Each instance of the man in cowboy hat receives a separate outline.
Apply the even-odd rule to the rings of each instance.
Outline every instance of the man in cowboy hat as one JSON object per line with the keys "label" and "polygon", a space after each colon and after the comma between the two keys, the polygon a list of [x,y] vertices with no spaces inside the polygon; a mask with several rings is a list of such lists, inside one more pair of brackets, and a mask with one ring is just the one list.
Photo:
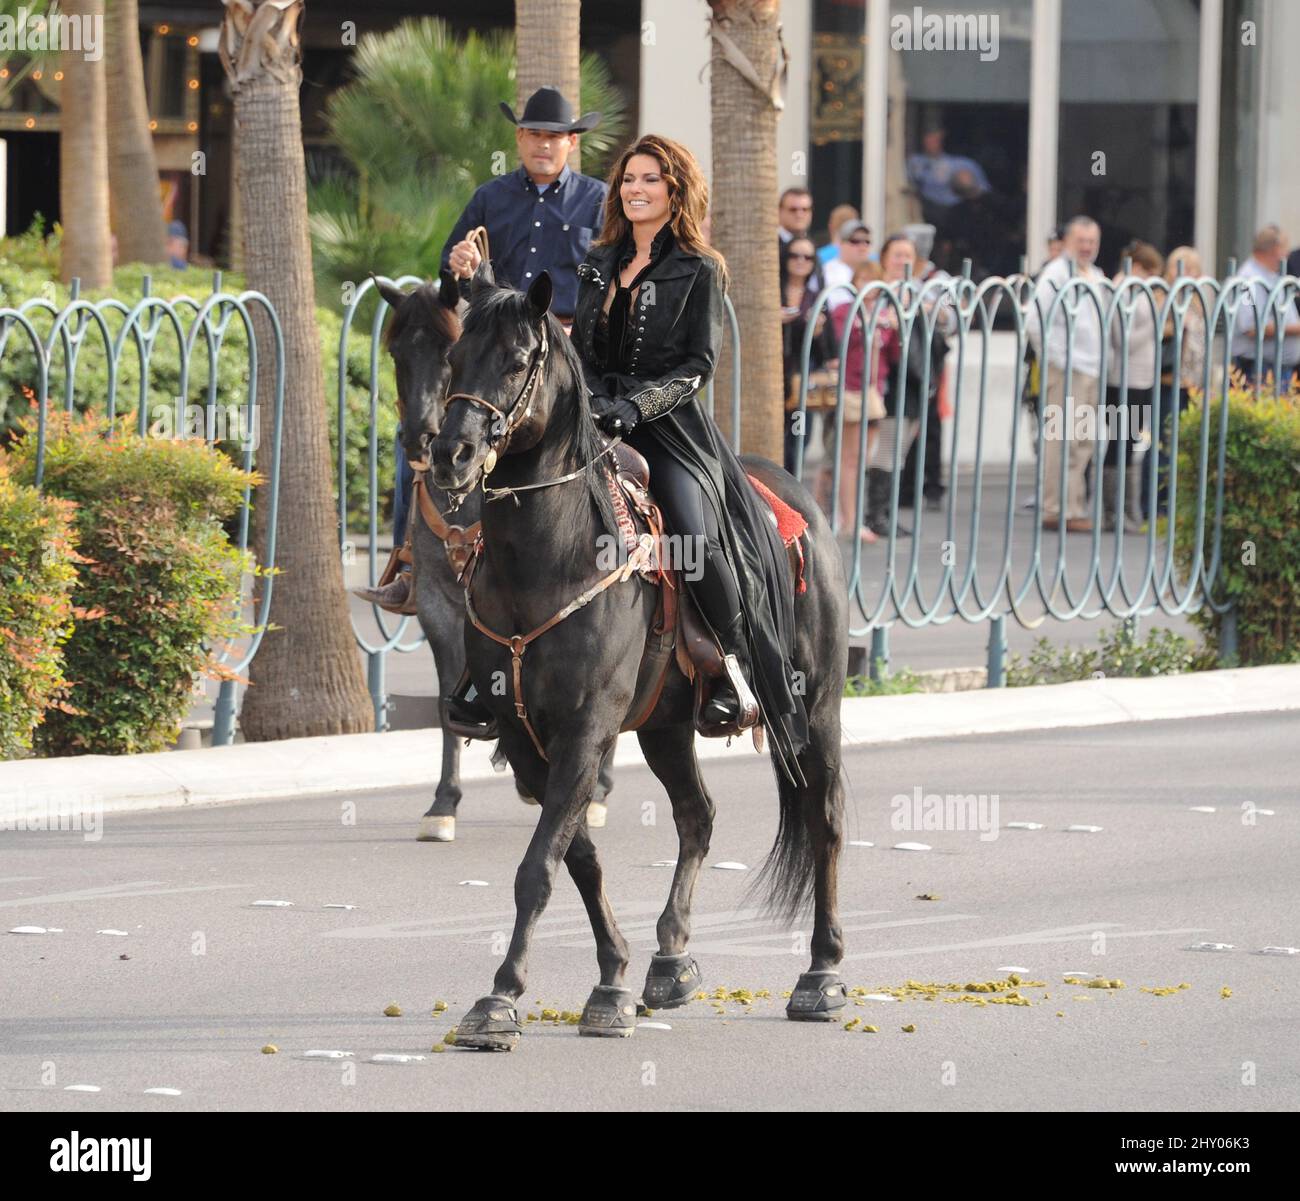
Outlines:
{"label": "man in cowboy hat", "polygon": [[[442,252],[442,264],[460,278],[472,277],[482,257],[466,235],[478,226],[485,226],[496,282],[526,289],[543,270],[549,271],[554,290],[552,312],[568,326],[578,297],[576,269],[586,256],[592,238],[602,228],[606,186],[602,181],[574,172],[565,163],[580,134],[597,126],[602,114],[592,111],[574,121],[572,106],[556,88],[545,85],[530,96],[519,119],[504,100],[500,109],[516,128],[516,142],[521,164],[513,173],[494,178],[477,189],[453,229]],[[383,587],[353,589],[356,595],[393,613],[413,613],[409,571],[402,571]],[[399,443],[394,523],[397,538],[404,536],[414,474]]]}
{"label": "man in cowboy hat", "polygon": [[585,259],[592,236],[602,227],[606,188],[602,181],[573,172],[565,163],[580,134],[597,126],[602,114],[593,111],[574,121],[572,106],[555,87],[539,88],[528,100],[520,117],[503,101],[500,108],[516,128],[516,144],[522,165],[510,174],[494,178],[477,189],[449,237],[442,256],[443,264],[462,279],[472,276],[479,263],[479,252],[466,238],[470,230],[481,225],[486,228],[496,281],[525,290],[544,269],[550,273],[554,289],[553,313],[562,321],[571,320],[577,296],[576,267]]}

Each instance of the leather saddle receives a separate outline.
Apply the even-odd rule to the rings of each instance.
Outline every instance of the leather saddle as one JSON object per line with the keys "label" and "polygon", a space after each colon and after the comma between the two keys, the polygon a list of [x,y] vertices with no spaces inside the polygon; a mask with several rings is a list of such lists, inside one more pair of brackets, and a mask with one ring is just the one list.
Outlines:
{"label": "leather saddle", "polygon": [[[635,694],[622,730],[635,730],[649,718],[659,700],[669,672],[674,665],[694,686],[693,721],[698,733],[706,737],[731,737],[744,732],[736,722],[709,724],[701,716],[715,682],[725,674],[727,667],[725,654],[699,612],[675,569],[665,566],[657,553],[654,566],[644,577],[658,588],[658,602],[639,670]],[[649,467],[643,456],[634,448],[622,442],[615,447],[612,497],[627,542],[647,531],[658,541],[663,532],[663,517],[650,491]],[[761,722],[751,727],[756,748],[762,750],[763,730]],[[624,523],[625,516],[631,522],[632,534]],[[802,568],[802,553],[800,549],[798,567]]]}

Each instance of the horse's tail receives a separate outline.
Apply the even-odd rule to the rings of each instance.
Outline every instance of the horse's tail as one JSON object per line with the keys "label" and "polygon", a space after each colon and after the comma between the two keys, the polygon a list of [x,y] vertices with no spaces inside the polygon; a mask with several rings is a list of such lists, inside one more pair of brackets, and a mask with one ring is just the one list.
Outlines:
{"label": "horse's tail", "polygon": [[776,772],[779,796],[778,830],[773,844],[745,899],[756,901],[764,914],[790,922],[806,910],[812,900],[815,886],[815,864],[814,851],[805,816],[806,790],[797,786],[778,768]]}
{"label": "horse's tail", "polygon": [[757,903],[764,914],[789,922],[805,912],[814,898],[819,855],[824,858],[832,888],[843,834],[845,794],[843,769],[839,752],[838,696],[832,696],[815,710],[810,726],[810,742],[798,759],[805,781],[797,784],[774,762],[779,798],[778,828],[775,840],[746,897],[747,903]]}

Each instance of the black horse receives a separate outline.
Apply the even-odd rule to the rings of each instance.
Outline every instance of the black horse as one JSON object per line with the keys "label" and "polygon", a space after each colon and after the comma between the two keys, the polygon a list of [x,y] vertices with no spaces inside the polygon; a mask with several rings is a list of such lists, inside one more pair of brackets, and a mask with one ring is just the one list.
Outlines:
{"label": "black horse", "polygon": [[[443,270],[439,284],[426,283],[406,292],[388,281],[375,277],[376,290],[394,311],[383,338],[394,361],[401,444],[410,462],[423,462],[441,419],[450,371],[448,352],[460,335],[460,293],[455,277]],[[444,541],[416,511],[413,497],[413,585],[419,624],[433,652],[438,677],[440,725],[446,731],[446,697],[464,672],[464,594]],[[457,809],[463,794],[459,777],[461,739],[443,734],[441,776],[431,805],[420,821],[418,841],[454,842]],[[592,826],[604,825],[606,795],[612,786],[612,765],[604,763],[587,817]],[[466,529],[478,521],[480,498],[470,497],[453,518],[454,524]],[[453,503],[426,475],[424,483],[436,514],[447,514]],[[532,797],[520,786],[520,797],[532,803]]]}
{"label": "black horse", "polygon": [[[656,607],[655,589],[634,578],[597,592],[521,650],[502,645],[479,626],[506,638],[539,628],[605,576],[602,551],[615,527],[603,474],[607,444],[592,420],[577,354],[549,311],[552,284],[544,272],[525,295],[476,275],[462,337],[451,350],[452,386],[439,434],[430,447],[434,481],[453,495],[467,495],[482,481],[491,500],[482,507],[483,551],[473,576],[471,598],[478,625],[466,625],[467,661],[479,692],[498,718],[501,743],[517,776],[543,803],[542,815],[515,877],[516,922],[507,955],[495,978],[493,993],[476,1002],[457,1030],[458,1046],[511,1050],[522,1033],[515,1002],[524,990],[528,944],[562,860],[577,885],[592,923],[601,975],[581,1018],[580,1034],[629,1035],[635,1026],[636,998],[623,984],[629,956],[602,885],[601,867],[581,817],[597,785],[597,771],[629,713],[647,633]],[[796,1020],[830,1020],[846,1000],[836,968],[843,954],[836,895],[844,810],[840,770],[840,704],[847,667],[847,591],[836,541],[812,498],[792,477],[764,459],[746,459],[746,469],[809,520],[805,554],[807,591],[795,597],[797,639],[792,662],[803,678],[811,741],[797,758],[805,782],[797,787],[778,772],[780,810],[778,835],[757,883],[772,909],[789,917],[812,900],[816,904],[811,964],[792,994],[786,1015]],[[646,1006],[664,1009],[685,1003],[699,986],[699,968],[686,953],[691,895],[710,840],[714,810],[695,756],[692,691],[685,677],[674,671],[638,737],[647,763],[669,793],[680,842],[679,857],[643,994]],[[512,690],[491,685],[512,678],[518,656],[526,724],[518,715]]]}

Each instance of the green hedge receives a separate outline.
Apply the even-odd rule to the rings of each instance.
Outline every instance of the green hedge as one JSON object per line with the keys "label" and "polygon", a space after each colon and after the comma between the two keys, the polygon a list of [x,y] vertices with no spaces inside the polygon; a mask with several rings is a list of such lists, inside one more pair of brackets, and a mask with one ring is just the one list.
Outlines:
{"label": "green hedge", "polygon": [[[354,321],[346,364],[348,512],[350,529],[365,529],[368,462],[370,339],[367,326]],[[52,240],[43,241],[31,232],[16,238],[0,239],[0,304],[16,308],[24,301],[43,295],[61,307],[68,299],[68,289],[58,282],[57,253],[52,267],[47,260]],[[0,363],[0,446],[11,440],[32,410],[38,360],[25,333],[12,329]],[[168,299],[185,293],[201,303],[211,292],[212,272],[197,268],[182,270],[133,264],[115,269],[112,288],[83,294],[90,301],[112,296],[132,307],[140,299],[144,274],[152,275],[152,294]],[[395,472],[393,445],[397,427],[395,378],[391,358],[382,349],[379,356],[380,387],[377,419],[379,447],[378,466],[381,513],[391,514]],[[87,331],[78,359],[73,403],[77,411],[105,414],[109,367],[97,325]],[[226,341],[217,363],[217,404],[222,407],[247,401],[246,337],[237,315],[227,327]],[[164,324],[150,359],[149,415],[157,404],[174,406],[180,387],[180,356],[174,333]],[[336,405],[341,309],[317,308],[332,454],[336,454]],[[139,363],[134,341],[129,338],[120,357],[116,396],[118,414],[135,413],[139,391]],[[201,337],[192,356],[187,400],[195,405],[205,403],[210,367]],[[52,353],[50,408],[63,408],[64,353],[60,340]],[[38,312],[31,319],[42,337],[47,337],[53,325],[50,315]],[[241,275],[225,274],[222,288],[236,293],[246,286]],[[122,329],[122,316],[110,312],[105,319],[112,336]],[[271,398],[262,396],[258,405],[270,404]]]}
{"label": "green hedge", "polygon": [[[67,706],[50,710],[34,738],[40,754],[123,753],[163,750],[175,738],[192,699],[192,686],[197,673],[220,674],[204,648],[245,631],[237,613],[244,559],[230,543],[220,523],[238,509],[248,475],[201,441],[107,433],[98,420],[55,414],[48,430],[43,488],[46,494],[75,502],[75,528],[81,557],[73,597],[81,617],[64,649],[65,673],[71,684]],[[12,445],[7,455],[15,480],[30,485],[34,478],[35,438],[29,431]]]}
{"label": "green hedge", "polygon": [[76,577],[71,505],[16,482],[0,456],[0,760],[17,757],[31,749],[33,733],[50,707],[60,704],[68,686],[63,671],[63,646],[73,631],[72,589]]}
{"label": "green hedge", "polygon": [[1063,683],[1100,677],[1115,678],[1149,677],[1212,669],[1217,665],[1213,653],[1174,631],[1164,628],[1154,628],[1142,639],[1137,638],[1129,625],[1121,622],[1099,632],[1097,646],[1055,645],[1046,637],[1037,639],[1027,659],[1015,653],[1009,657],[1006,673],[1006,686],[1013,687]]}
{"label": "green hedge", "polygon": [[[1257,402],[1251,390],[1234,388],[1229,392],[1221,561],[1215,597],[1235,600],[1237,647],[1236,661],[1243,666],[1300,661],[1300,394],[1262,394]],[[1179,431],[1178,497],[1175,549],[1184,580],[1191,569],[1196,539],[1195,511],[1203,413],[1201,403],[1193,402],[1182,415]],[[1203,549],[1206,565],[1211,561],[1215,496],[1218,485],[1217,452],[1223,406],[1221,398],[1211,404],[1209,419],[1210,459],[1207,486],[1207,518]],[[1206,607],[1191,617],[1214,647],[1221,648],[1224,617]]]}

